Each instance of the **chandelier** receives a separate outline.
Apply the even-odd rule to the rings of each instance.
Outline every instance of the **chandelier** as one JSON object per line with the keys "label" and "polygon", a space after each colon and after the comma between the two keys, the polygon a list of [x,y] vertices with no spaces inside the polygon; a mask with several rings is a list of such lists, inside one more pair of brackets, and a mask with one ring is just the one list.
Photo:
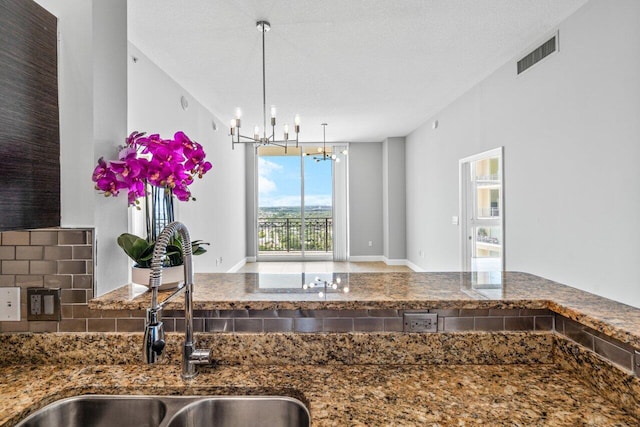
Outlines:
{"label": "chandelier", "polygon": [[[338,158],[336,154],[331,152],[327,151],[326,146],[326,129],[327,123],[322,123],[321,125],[323,128],[323,147],[318,147],[317,152],[318,154],[313,156],[313,159],[317,162],[329,160],[332,160],[338,163],[340,162],[340,158]],[[345,149],[341,151],[342,154],[347,155],[349,150]],[[306,156],[311,155],[306,152],[302,155]]]}
{"label": "chandelier", "polygon": [[[232,150],[236,144],[247,143],[258,145],[275,145],[284,148],[286,154],[289,140],[289,128],[288,124],[284,124],[283,129],[283,138],[278,141],[275,137],[276,115],[276,107],[271,105],[270,116],[271,135],[267,135],[266,91],[265,64],[265,33],[271,29],[270,23],[266,21],[258,21],[256,24],[257,30],[262,33],[262,77],[263,99],[263,122],[262,135],[259,127],[255,126],[252,137],[240,134],[241,124],[241,117],[242,113],[240,108],[236,108],[235,117],[230,123],[230,133],[232,144]],[[298,137],[300,130],[300,117],[297,113],[294,118],[294,128],[296,147],[298,147]]]}

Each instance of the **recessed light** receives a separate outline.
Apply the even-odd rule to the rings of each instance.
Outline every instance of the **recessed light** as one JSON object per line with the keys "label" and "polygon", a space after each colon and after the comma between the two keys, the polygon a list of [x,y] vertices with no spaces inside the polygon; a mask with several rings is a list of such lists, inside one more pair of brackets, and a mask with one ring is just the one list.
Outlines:
{"label": "recessed light", "polygon": [[182,108],[182,109],[186,111],[188,109],[189,105],[188,100],[183,96],[181,96],[180,101]]}
{"label": "recessed light", "polygon": [[432,125],[432,129],[434,129],[434,130],[438,128],[439,123],[438,120],[434,120],[436,121],[433,121]]}

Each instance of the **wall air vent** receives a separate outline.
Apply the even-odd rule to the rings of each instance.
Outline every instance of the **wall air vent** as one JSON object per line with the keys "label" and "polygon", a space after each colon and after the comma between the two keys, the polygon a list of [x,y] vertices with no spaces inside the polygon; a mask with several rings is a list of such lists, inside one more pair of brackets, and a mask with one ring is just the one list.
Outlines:
{"label": "wall air vent", "polygon": [[525,56],[517,62],[517,74],[520,74],[534,65],[552,53],[558,50],[558,34],[555,34],[554,36]]}

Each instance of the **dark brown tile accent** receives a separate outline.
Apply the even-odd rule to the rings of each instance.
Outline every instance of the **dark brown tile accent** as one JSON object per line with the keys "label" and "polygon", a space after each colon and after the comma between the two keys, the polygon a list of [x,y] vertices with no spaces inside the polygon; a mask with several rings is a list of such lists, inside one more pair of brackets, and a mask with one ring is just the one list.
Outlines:
{"label": "dark brown tile accent", "polygon": [[275,319],[271,318],[264,318],[263,324],[264,332],[289,332],[293,331],[293,318],[279,318]]}
{"label": "dark brown tile accent", "polygon": [[29,232],[19,231],[9,231],[2,233],[2,243],[4,246],[17,245],[29,245],[30,243],[29,236]]}
{"label": "dark brown tile accent", "polygon": [[286,318],[291,318],[304,317],[302,311],[300,310],[291,310],[286,309],[282,310],[278,310],[278,313],[279,317]]}
{"label": "dark brown tile accent", "polygon": [[440,317],[458,317],[459,315],[459,310],[457,309],[431,309],[427,312],[439,314],[437,315]]}
{"label": "dark brown tile accent", "polygon": [[[73,314],[73,318],[102,318],[102,311],[98,310],[90,310],[87,304],[79,304],[75,305],[71,305]],[[64,293],[64,289],[62,292]]]}
{"label": "dark brown tile accent", "polygon": [[490,309],[489,312],[489,316],[519,316],[520,314],[520,310],[518,309]]}
{"label": "dark brown tile accent", "polygon": [[145,328],[145,319],[134,319],[116,318],[116,327],[118,332],[143,332]]}
{"label": "dark brown tile accent", "polygon": [[484,316],[488,316],[489,314],[489,310],[487,309],[461,309],[460,312],[459,316],[462,317],[471,317]]}
{"label": "dark brown tile accent", "polygon": [[29,261],[20,261],[4,260],[1,262],[2,274],[22,274],[26,275],[29,274]]}
{"label": "dark brown tile accent", "polygon": [[449,317],[444,318],[444,331],[448,332],[457,331],[468,331],[474,329],[474,318]]}
{"label": "dark brown tile accent", "polygon": [[184,311],[182,310],[163,310],[162,314],[163,318],[173,318],[184,317]]}
{"label": "dark brown tile accent", "polygon": [[368,317],[369,315],[369,310],[363,309],[355,309],[353,310],[340,310],[338,311],[339,315],[339,317],[346,318],[351,318]]}
{"label": "dark brown tile accent", "polygon": [[633,371],[633,354],[609,342],[596,337],[594,339],[594,351],[610,361],[623,367],[628,370]]}
{"label": "dark brown tile accent", "polygon": [[353,318],[324,318],[323,323],[323,332],[352,332],[354,328],[353,325]]}
{"label": "dark brown tile accent", "polygon": [[59,332],[87,332],[87,319],[64,319],[59,322],[58,328]]}
{"label": "dark brown tile accent", "polygon": [[593,341],[594,337],[590,334],[584,330],[586,328],[578,323],[565,318],[564,323],[564,333],[567,337],[580,344],[586,347],[590,350],[593,350]]}
{"label": "dark brown tile accent", "polygon": [[0,286],[15,286],[16,282],[16,276],[11,275],[7,274],[0,274]]}
{"label": "dark brown tile accent", "polygon": [[552,316],[553,314],[554,313],[550,310],[546,309],[521,309],[520,312],[520,316]]}
{"label": "dark brown tile accent", "polygon": [[87,296],[87,291],[83,290],[67,289],[61,289],[61,302],[64,304],[83,304],[88,301]]}
{"label": "dark brown tile accent", "polygon": [[6,275],[2,274],[4,275],[0,275],[0,286],[5,286],[3,287],[10,286],[14,286],[16,282],[16,277],[13,275]]}
{"label": "dark brown tile accent", "polygon": [[402,332],[404,327],[402,317],[394,317],[392,318],[384,318],[384,330],[387,332]]}
{"label": "dark brown tile accent", "polygon": [[50,332],[57,332],[58,328],[58,322],[52,321],[30,321],[29,324],[29,332],[39,333]]}
{"label": "dark brown tile accent", "polygon": [[72,247],[68,246],[49,246],[44,248],[44,260],[68,260],[72,258]]}
{"label": "dark brown tile accent", "polygon": [[323,323],[322,319],[310,318],[294,318],[294,332],[323,332]]}
{"label": "dark brown tile accent", "polygon": [[87,332],[116,332],[116,323],[115,319],[87,319]]}
{"label": "dark brown tile accent", "polygon": [[43,275],[48,274],[53,274],[57,273],[57,261],[30,261],[30,270],[29,268],[31,274],[39,274]]}
{"label": "dark brown tile accent", "polygon": [[248,317],[255,318],[277,318],[278,314],[277,310],[248,310]]}
{"label": "dark brown tile accent", "polygon": [[255,333],[263,331],[263,318],[234,318],[234,328],[235,332],[255,332]]}
{"label": "dark brown tile accent", "polygon": [[477,331],[499,331],[504,330],[504,317],[476,317],[474,320],[474,329]]}
{"label": "dark brown tile accent", "polygon": [[34,287],[44,287],[43,276],[39,275],[16,275],[15,278],[15,284],[21,288]]}
{"label": "dark brown tile accent", "polygon": [[133,318],[146,318],[146,310],[130,310],[130,316]]}
{"label": "dark brown tile accent", "polygon": [[368,315],[372,317],[399,317],[398,310],[375,309],[374,309],[372,309],[368,311]]}
{"label": "dark brown tile accent", "polygon": [[[193,315],[198,318],[218,318],[219,314],[218,310],[194,310]],[[184,313],[181,310],[180,315],[176,315],[175,317],[184,317]]]}
{"label": "dark brown tile accent", "polygon": [[11,246],[0,246],[0,260],[15,260],[16,254],[15,247]]}
{"label": "dark brown tile accent", "polygon": [[2,332],[29,332],[29,322],[25,320],[22,320],[17,322],[14,321],[10,322],[0,322]]}
{"label": "dark brown tile accent", "polygon": [[88,275],[76,274],[78,275],[73,275],[73,288],[76,289],[93,289],[93,277],[92,275]]}
{"label": "dark brown tile accent", "polygon": [[534,329],[534,319],[531,315],[530,317],[505,317],[505,330],[517,331],[532,330]]}
{"label": "dark brown tile accent", "polygon": [[61,230],[58,235],[58,244],[63,245],[80,245],[87,244],[86,237],[87,233],[85,231],[73,230]]}
{"label": "dark brown tile accent", "polygon": [[554,326],[554,317],[552,316],[535,316],[534,321],[534,329],[537,331],[549,331],[553,330]]}
{"label": "dark brown tile accent", "polygon": [[58,245],[58,231],[31,231],[30,245]]}
{"label": "dark brown tile accent", "polygon": [[15,249],[15,260],[43,260],[43,246],[17,246]]}
{"label": "dark brown tile accent", "polygon": [[73,318],[73,305],[61,305],[61,317],[64,319],[69,319]]}
{"label": "dark brown tile accent", "polygon": [[70,289],[72,286],[73,275],[44,275],[44,286],[48,288],[57,288]]}
{"label": "dark brown tile accent", "polygon": [[163,318],[162,321],[164,326],[165,332],[174,332],[176,331],[175,326],[175,320],[173,319],[169,319]]}
{"label": "dark brown tile accent", "polygon": [[634,367],[635,375],[639,377],[640,377],[640,351],[634,351]]}
{"label": "dark brown tile accent", "polygon": [[558,333],[565,334],[564,329],[564,323],[565,319],[562,315],[555,314],[554,317],[554,325],[555,329]]}
{"label": "dark brown tile accent", "polygon": [[[193,331],[196,332],[203,332],[204,330],[204,319],[193,319]],[[176,331],[185,331],[185,319],[183,318],[176,318],[175,321],[175,325]]]}
{"label": "dark brown tile accent", "polygon": [[[233,332],[233,323],[234,323],[233,319],[205,319],[205,332]],[[273,320],[271,319],[265,319],[268,320]],[[290,320],[288,319],[282,319],[285,320]]]}
{"label": "dark brown tile accent", "polygon": [[384,319],[379,317],[371,317],[367,318],[353,318],[354,324],[354,331],[365,332],[380,332],[384,331]]}
{"label": "dark brown tile accent", "polygon": [[93,250],[92,246],[88,245],[89,246],[73,246],[72,249],[72,258],[75,259],[81,259],[88,260],[93,258]]}
{"label": "dark brown tile accent", "polygon": [[64,260],[62,261],[57,261],[57,274],[87,274],[87,268],[86,261]]}
{"label": "dark brown tile accent", "polygon": [[220,314],[220,318],[238,318],[247,317],[249,316],[248,311],[249,310],[220,310],[219,313]]}
{"label": "dark brown tile accent", "polygon": [[[129,310],[124,309],[120,310],[115,310],[101,311],[95,310],[102,313],[102,317],[110,317],[127,319],[132,317],[131,315],[131,311]],[[139,318],[145,318],[144,314],[143,316],[136,316]]]}

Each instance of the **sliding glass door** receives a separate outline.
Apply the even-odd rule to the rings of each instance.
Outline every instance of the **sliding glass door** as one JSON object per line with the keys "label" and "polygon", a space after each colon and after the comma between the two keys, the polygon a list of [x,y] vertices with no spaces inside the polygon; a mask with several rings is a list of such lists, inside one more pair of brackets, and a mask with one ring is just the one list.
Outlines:
{"label": "sliding glass door", "polygon": [[315,161],[312,156],[305,156],[303,148],[288,148],[287,152],[281,147],[266,146],[258,148],[258,195],[257,212],[258,224],[257,228],[258,260],[313,259],[331,259],[333,251],[332,161]]}

